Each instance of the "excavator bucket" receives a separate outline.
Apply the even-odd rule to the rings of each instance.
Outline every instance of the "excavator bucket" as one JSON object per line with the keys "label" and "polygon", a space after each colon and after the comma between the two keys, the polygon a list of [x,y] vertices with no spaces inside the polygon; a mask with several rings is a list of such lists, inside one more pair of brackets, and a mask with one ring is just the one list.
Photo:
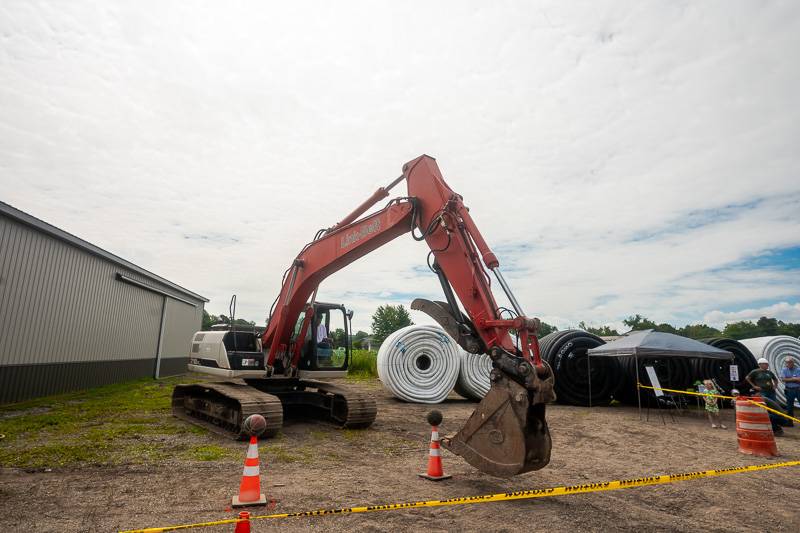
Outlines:
{"label": "excavator bucket", "polygon": [[551,440],[545,416],[545,402],[532,403],[541,396],[530,392],[526,387],[511,379],[498,369],[493,369],[491,388],[462,428],[455,435],[441,439],[442,446],[453,453],[462,457],[470,464],[485,473],[499,477],[507,477],[542,468],[550,462]]}

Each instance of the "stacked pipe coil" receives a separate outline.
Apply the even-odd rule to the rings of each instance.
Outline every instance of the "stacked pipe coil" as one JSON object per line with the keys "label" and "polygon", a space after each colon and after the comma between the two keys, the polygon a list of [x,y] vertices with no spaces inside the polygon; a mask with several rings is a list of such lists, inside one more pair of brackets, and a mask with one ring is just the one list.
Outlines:
{"label": "stacked pipe coil", "polygon": [[[713,338],[701,339],[702,342],[732,353],[734,357],[733,361],[727,361],[704,359],[694,359],[692,362],[696,380],[714,379],[725,395],[729,395],[734,388],[738,389],[741,393],[745,393],[749,386],[745,380],[746,375],[757,366],[756,359],[747,347],[733,339],[717,337]],[[738,380],[731,380],[730,369],[731,365],[736,365],[738,372]]]}
{"label": "stacked pipe coil", "polygon": [[[558,402],[567,404],[584,406],[593,405],[608,405],[620,386],[619,364],[616,358],[602,357],[594,357],[589,361],[586,351],[606,343],[599,337],[581,330],[565,330],[551,333],[540,340],[542,358],[548,362],[554,373],[555,382],[554,386]],[[591,397],[589,392],[591,380]]]}
{"label": "stacked pipe coil", "polygon": [[784,366],[784,362],[786,358],[791,358],[795,360],[795,365],[800,367],[800,340],[790,336],[782,335],[778,336],[761,337],[741,340],[741,343],[748,348],[756,359],[763,357],[768,360],[770,369],[778,378],[778,388],[776,393],[779,403],[785,404],[786,400],[784,392],[784,385],[780,378],[780,373]]}
{"label": "stacked pipe coil", "polygon": [[[696,379],[690,360],[686,358],[676,357],[666,357],[662,358],[638,358],[638,380],[645,385],[651,385],[645,367],[653,367],[661,387],[669,389],[682,390],[693,388],[693,384]],[[637,381],[636,358],[628,356],[622,357],[620,363],[624,376],[623,385],[615,398],[622,402],[635,405],[638,401],[637,390]],[[654,391],[647,389],[641,389],[642,397],[654,395]]]}
{"label": "stacked pipe coil", "polygon": [[460,353],[460,368],[457,381],[454,389],[456,393],[466,398],[476,400],[482,400],[489,390],[491,385],[489,377],[492,367],[492,363],[490,357],[485,354],[474,354],[461,350]]}
{"label": "stacked pipe coil", "polygon": [[384,387],[396,397],[409,402],[432,404],[440,403],[446,398],[455,385],[458,378],[460,365],[460,349],[456,342],[437,326],[413,325],[398,330],[385,339],[378,352],[377,363],[379,377]]}

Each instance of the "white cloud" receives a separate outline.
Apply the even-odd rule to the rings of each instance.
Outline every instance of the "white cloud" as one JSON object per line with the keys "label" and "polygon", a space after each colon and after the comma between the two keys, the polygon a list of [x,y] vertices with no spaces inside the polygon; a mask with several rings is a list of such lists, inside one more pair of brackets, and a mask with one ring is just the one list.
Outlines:
{"label": "white cloud", "polygon": [[[713,310],[746,307],[755,301],[799,301],[798,272],[748,266],[748,259],[770,249],[800,245],[800,163],[796,151],[800,137],[800,84],[792,51],[800,49],[800,4],[590,2],[492,5],[467,2],[304,5],[190,5],[106,1],[59,4],[6,3],[0,11],[0,198],[210,298],[209,311],[226,313],[229,294],[239,293],[239,315],[261,322],[278,289],[282,272],[318,228],[335,223],[377,188],[399,175],[401,164],[424,152],[436,156],[449,184],[462,195],[490,245],[511,251],[499,257],[525,311],[560,325],[617,323],[628,314],[639,312],[655,320],[683,323],[700,319]],[[438,297],[437,279],[423,270],[426,248],[402,237],[324,282],[319,299],[338,301],[352,294],[356,328],[368,329],[373,308],[385,302],[409,303],[409,293]]]}
{"label": "white cloud", "polygon": [[792,304],[785,302],[780,302],[774,304],[758,308],[748,309],[732,312],[724,312],[716,310],[706,313],[703,318],[706,323],[718,327],[723,326],[728,323],[742,321],[756,321],[761,317],[775,317],[786,322],[800,322],[800,303]]}

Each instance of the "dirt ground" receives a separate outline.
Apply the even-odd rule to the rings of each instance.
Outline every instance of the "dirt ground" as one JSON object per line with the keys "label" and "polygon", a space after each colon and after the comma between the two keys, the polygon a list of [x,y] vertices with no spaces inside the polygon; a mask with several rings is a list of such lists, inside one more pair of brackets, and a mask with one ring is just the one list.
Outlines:
{"label": "dirt ground", "polygon": [[[371,430],[349,431],[322,424],[287,422],[279,441],[297,453],[262,453],[262,486],[274,503],[274,513],[466,496],[771,462],[737,453],[735,430],[711,429],[700,413],[690,412],[664,424],[657,413],[641,421],[635,408],[618,406],[592,409],[561,406],[550,406],[548,415],[553,441],[552,462],[546,469],[504,480],[486,476],[446,451],[443,456],[445,470],[454,478],[436,484],[416,477],[426,466],[429,430],[424,418],[431,406],[405,404],[390,397],[376,381],[346,384],[374,391],[379,403],[379,415]],[[800,523],[800,466],[696,480],[666,485],[551,498],[424,509],[253,522],[252,531],[282,530],[359,531],[524,531],[799,531]],[[130,465],[29,472],[15,469],[0,470],[0,531],[109,531],[190,523],[233,517],[227,505],[238,487],[246,445],[211,435],[196,436],[241,452],[241,459],[227,458],[209,462],[180,460],[157,465]],[[452,433],[468,416],[476,404],[454,397],[438,407],[444,413],[443,434]],[[800,460],[800,428],[787,428],[786,435],[777,441],[782,460]],[[233,524],[194,531],[233,531]],[[731,410],[724,410],[723,421],[733,426]]]}

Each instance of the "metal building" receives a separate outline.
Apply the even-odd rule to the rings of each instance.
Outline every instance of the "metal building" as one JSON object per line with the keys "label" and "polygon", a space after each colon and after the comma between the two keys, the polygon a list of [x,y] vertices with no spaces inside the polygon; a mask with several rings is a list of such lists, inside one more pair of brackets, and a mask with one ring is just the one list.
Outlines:
{"label": "metal building", "polygon": [[95,386],[147,376],[160,377],[181,373],[186,370],[192,334],[201,328],[203,306],[207,299],[0,201],[0,402],[11,402],[33,397]]}

